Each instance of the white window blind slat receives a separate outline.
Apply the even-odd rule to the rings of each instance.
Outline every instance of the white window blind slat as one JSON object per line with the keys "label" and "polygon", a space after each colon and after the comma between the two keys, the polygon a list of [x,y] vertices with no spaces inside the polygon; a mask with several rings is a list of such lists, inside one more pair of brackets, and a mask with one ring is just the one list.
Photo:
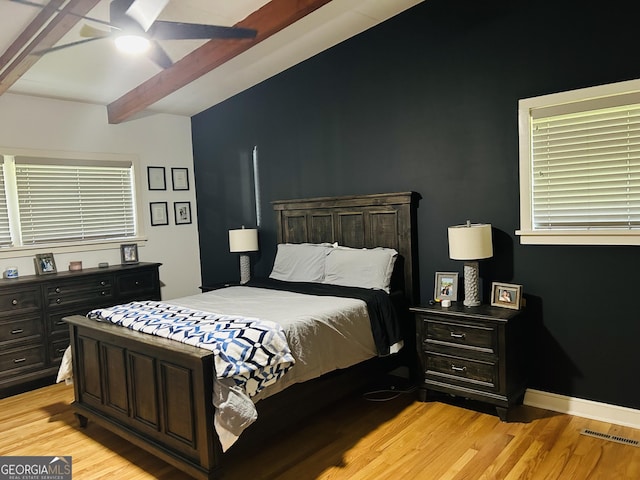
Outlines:
{"label": "white window blind slat", "polygon": [[534,230],[613,229],[631,230],[640,228],[640,104],[531,119],[532,178],[532,221]]}

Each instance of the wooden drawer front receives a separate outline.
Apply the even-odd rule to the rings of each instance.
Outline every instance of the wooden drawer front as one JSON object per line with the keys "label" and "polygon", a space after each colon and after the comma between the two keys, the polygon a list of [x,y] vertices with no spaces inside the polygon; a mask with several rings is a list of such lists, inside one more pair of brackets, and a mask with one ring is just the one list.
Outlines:
{"label": "wooden drawer front", "polygon": [[148,270],[150,271],[137,272],[129,274],[123,274],[118,277],[118,290],[120,295],[126,296],[137,295],[145,293],[152,293],[156,291],[157,285],[155,278],[155,271]]}
{"label": "wooden drawer front", "polygon": [[113,287],[107,286],[99,289],[91,290],[68,291],[65,293],[54,293],[48,297],[48,306],[59,306],[72,305],[77,303],[104,304],[109,299],[114,297]]}
{"label": "wooden drawer front", "polygon": [[33,317],[29,318],[24,318],[10,321],[0,322],[0,344],[4,349],[15,343],[26,342],[32,342],[41,341],[42,335],[42,322],[39,317]]}
{"label": "wooden drawer front", "polygon": [[93,291],[112,287],[113,285],[112,277],[106,274],[105,276],[101,276],[85,278],[80,278],[69,280],[63,280],[55,282],[51,282],[47,287],[47,293],[49,297],[74,293],[81,291]]}
{"label": "wooden drawer front", "polygon": [[447,355],[443,355],[430,352],[427,356],[426,363],[426,376],[448,382],[455,383],[491,391],[497,391],[499,387],[498,383],[499,375],[497,363],[490,361],[482,361]]}
{"label": "wooden drawer front", "polygon": [[33,289],[9,290],[5,290],[0,293],[0,315],[6,315],[18,311],[26,311],[40,308],[40,293],[38,288],[31,288]]}
{"label": "wooden drawer front", "polygon": [[49,351],[50,361],[53,363],[59,363],[61,360],[66,350],[70,343],[68,338],[64,339],[60,339],[49,343]]}
{"label": "wooden drawer front", "polygon": [[425,344],[434,344],[447,345],[465,348],[486,353],[495,354],[497,349],[497,330],[495,326],[489,325],[482,326],[464,323],[452,322],[429,318],[424,318],[425,326],[425,333],[424,338]]}
{"label": "wooden drawer front", "polygon": [[0,354],[0,377],[9,376],[21,373],[24,370],[28,370],[43,367],[45,362],[45,355],[44,348],[40,346],[35,346],[33,347],[19,349],[15,349],[5,353]]}

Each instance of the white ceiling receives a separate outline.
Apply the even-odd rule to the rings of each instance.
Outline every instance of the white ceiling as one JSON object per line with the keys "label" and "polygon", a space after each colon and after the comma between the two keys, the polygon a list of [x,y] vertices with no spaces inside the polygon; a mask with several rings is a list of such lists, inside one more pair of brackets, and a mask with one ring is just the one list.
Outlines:
{"label": "white ceiling", "polygon": [[[419,3],[424,0],[333,0],[322,7],[219,67],[150,106],[147,111],[170,113],[191,116],[202,111]],[[9,92],[107,105],[160,72],[160,68],[145,57],[133,57],[117,52],[109,39],[96,41],[46,54],[15,83],[9,88]],[[171,0],[159,18],[164,20],[232,26],[265,4],[270,0]],[[38,14],[41,9],[5,0],[0,0],[0,55]],[[204,43],[197,40],[170,40],[160,42],[174,62]],[[109,0],[102,0],[88,15],[108,22]],[[79,31],[83,23],[100,26],[82,19],[57,45],[80,40]],[[45,5],[48,0],[34,0]]]}

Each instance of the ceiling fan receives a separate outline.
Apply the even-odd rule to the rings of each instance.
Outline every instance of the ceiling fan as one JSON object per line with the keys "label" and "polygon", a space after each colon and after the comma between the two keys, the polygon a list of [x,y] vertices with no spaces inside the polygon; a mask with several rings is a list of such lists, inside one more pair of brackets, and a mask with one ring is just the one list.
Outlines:
{"label": "ceiling fan", "polygon": [[[106,38],[114,38],[118,44],[126,39],[143,43],[149,48],[146,52],[150,59],[162,68],[169,68],[173,63],[170,57],[159,44],[157,40],[206,39],[250,39],[256,37],[256,30],[246,28],[164,21],[156,19],[170,0],[111,0],[108,22],[98,19],[81,15],[80,17],[107,28],[103,29],[86,24],[80,29],[80,35],[87,38],[78,41],[56,46],[37,52],[43,54]],[[41,8],[47,6],[30,0],[9,0],[14,2]],[[55,8],[58,12],[62,10]]]}

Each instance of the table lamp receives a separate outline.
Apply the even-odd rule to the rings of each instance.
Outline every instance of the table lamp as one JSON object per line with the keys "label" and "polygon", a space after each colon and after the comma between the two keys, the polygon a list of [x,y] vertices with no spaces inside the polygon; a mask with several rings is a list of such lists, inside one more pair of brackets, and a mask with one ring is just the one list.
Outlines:
{"label": "table lamp", "polygon": [[482,259],[489,258],[493,255],[492,240],[492,232],[490,224],[473,224],[469,221],[464,225],[459,225],[448,227],[449,254],[450,258],[456,260],[464,260],[464,282],[465,294],[464,305],[468,307],[481,305],[480,295],[479,278],[479,264],[478,260]]}
{"label": "table lamp", "polygon": [[240,229],[229,230],[229,242],[230,252],[235,253],[240,253],[240,284],[246,284],[250,279],[250,261],[248,252],[258,251],[258,240],[257,229],[246,229],[244,226]]}

